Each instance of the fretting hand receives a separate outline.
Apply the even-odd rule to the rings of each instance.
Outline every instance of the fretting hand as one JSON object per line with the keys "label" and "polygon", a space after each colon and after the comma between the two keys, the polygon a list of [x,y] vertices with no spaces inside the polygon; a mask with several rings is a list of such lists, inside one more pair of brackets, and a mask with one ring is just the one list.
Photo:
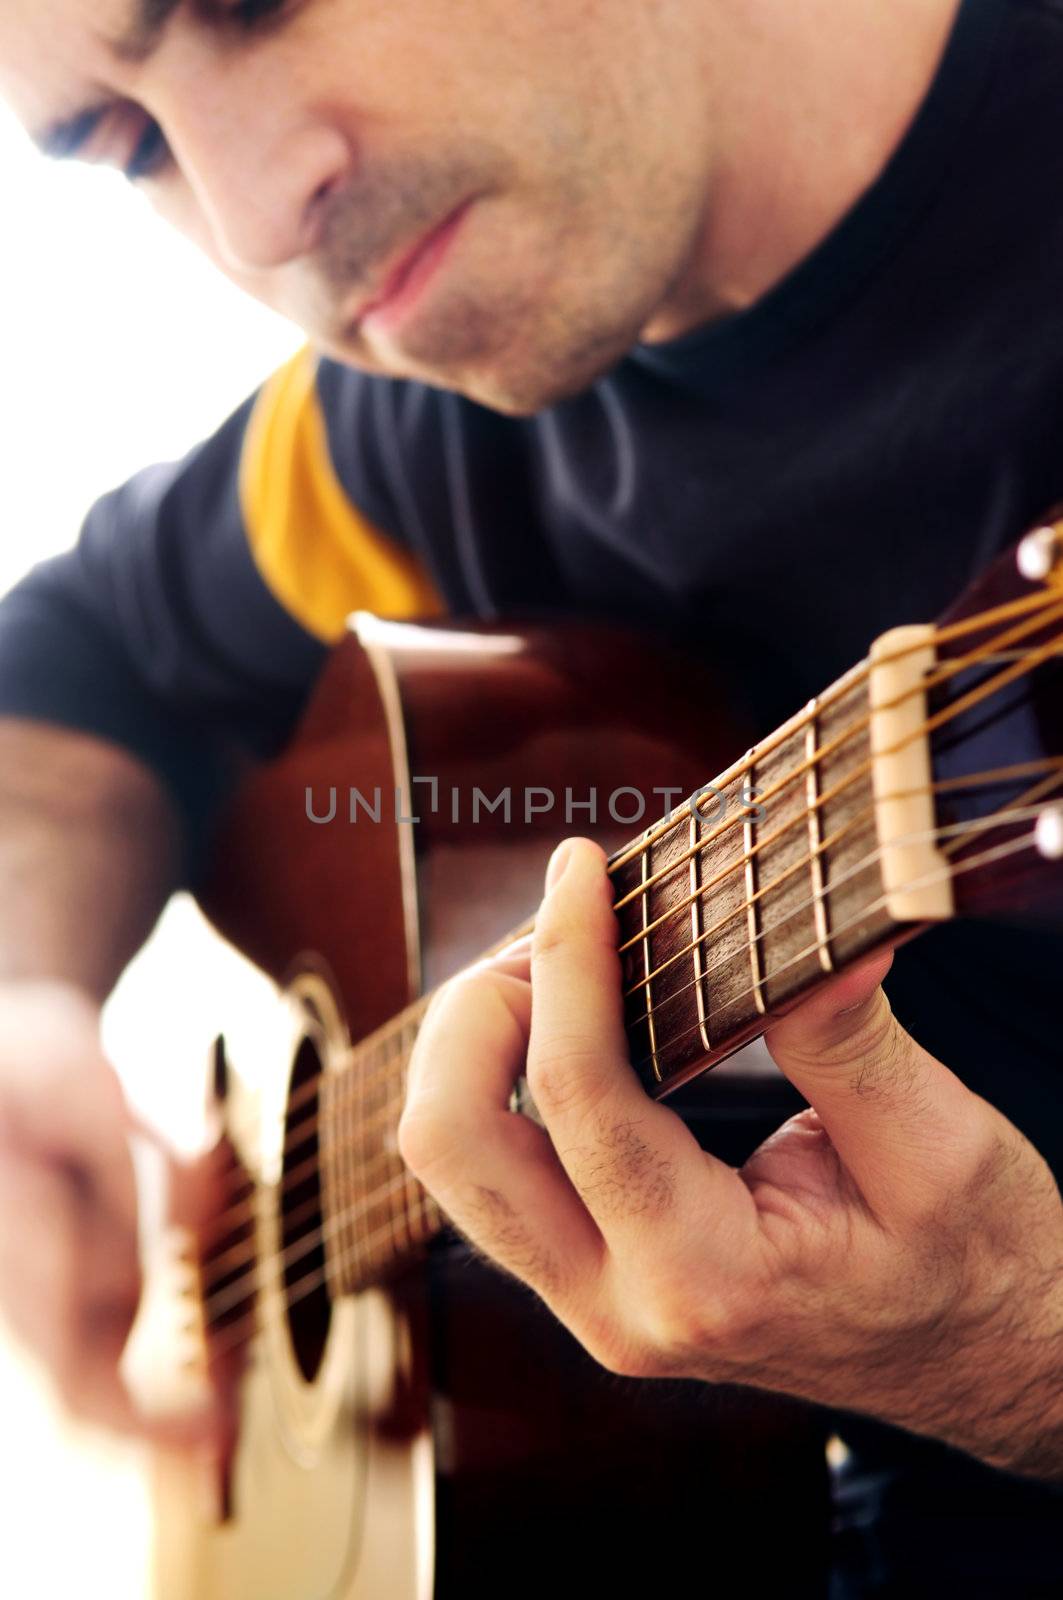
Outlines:
{"label": "fretting hand", "polygon": [[[814,1108],[791,1119],[737,1172],[705,1153],[673,1111],[648,1099],[629,1063],[621,1012],[615,918],[601,851],[576,839],[554,854],[534,937],[450,982],[432,1002],[414,1054],[399,1144],[410,1167],[476,1247],[535,1289],[594,1357],[617,1373],[748,1383],[866,1412],[951,1443],[993,1464],[1063,1479],[1063,1203],[1047,1165],[1017,1129],[915,1042],[893,1018],[880,986],[890,958],[865,961],[770,1027],[767,1040],[777,1064]],[[515,1080],[524,1070],[546,1131],[508,1109]]]}

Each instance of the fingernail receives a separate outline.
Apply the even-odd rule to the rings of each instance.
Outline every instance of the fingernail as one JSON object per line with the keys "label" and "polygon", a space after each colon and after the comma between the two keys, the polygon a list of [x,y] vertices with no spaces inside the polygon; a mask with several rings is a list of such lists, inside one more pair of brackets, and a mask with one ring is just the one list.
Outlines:
{"label": "fingernail", "polygon": [[554,851],[548,864],[545,882],[545,887],[548,892],[555,887],[562,877],[571,858],[573,841],[565,839]]}

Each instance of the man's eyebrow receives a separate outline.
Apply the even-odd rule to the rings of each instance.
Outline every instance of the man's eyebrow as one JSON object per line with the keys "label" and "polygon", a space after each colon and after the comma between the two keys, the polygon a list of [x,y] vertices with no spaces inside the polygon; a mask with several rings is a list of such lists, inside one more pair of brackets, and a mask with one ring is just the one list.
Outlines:
{"label": "man's eyebrow", "polygon": [[184,0],[133,0],[133,13],[123,29],[108,41],[110,49],[119,59],[136,64],[144,63],[155,51],[171,18]]}
{"label": "man's eyebrow", "polygon": [[[157,48],[172,17],[185,0],[133,0],[133,13],[121,31],[107,41],[109,48],[118,59],[135,64],[146,62]],[[91,107],[47,126],[40,131],[31,133],[33,141],[45,156],[55,159],[73,157],[91,134],[105,107]]]}

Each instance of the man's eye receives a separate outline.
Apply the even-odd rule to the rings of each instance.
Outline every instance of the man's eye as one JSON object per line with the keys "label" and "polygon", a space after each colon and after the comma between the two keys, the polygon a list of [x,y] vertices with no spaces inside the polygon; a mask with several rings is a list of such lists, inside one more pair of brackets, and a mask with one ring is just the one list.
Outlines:
{"label": "man's eye", "polygon": [[[124,175],[132,181],[142,180],[158,175],[168,162],[170,154],[166,139],[159,126],[154,120],[148,120],[132,154],[123,167]],[[233,0],[233,4],[224,4],[223,9],[225,20],[243,29],[250,29],[260,22],[278,15],[292,4],[292,0]]]}
{"label": "man's eye", "polygon": [[161,129],[155,121],[149,119],[130,157],[123,167],[124,175],[132,182],[156,175],[166,163],[169,157],[167,142]]}
{"label": "man's eye", "polygon": [[224,9],[226,18],[244,28],[250,28],[260,21],[279,13],[290,0],[234,0],[234,3],[225,5]]}

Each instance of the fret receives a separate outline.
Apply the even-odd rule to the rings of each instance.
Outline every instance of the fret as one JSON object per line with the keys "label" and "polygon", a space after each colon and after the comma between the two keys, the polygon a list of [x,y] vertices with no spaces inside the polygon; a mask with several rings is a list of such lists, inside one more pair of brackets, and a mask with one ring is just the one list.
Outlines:
{"label": "fret", "polygon": [[643,993],[650,1047],[650,1061],[653,1072],[658,1082],[663,1081],[659,1060],[656,1022],[654,1012],[652,975],[653,971],[652,941],[647,930],[651,921],[649,892],[646,886],[651,874],[651,864],[653,857],[652,845],[647,844],[641,855],[642,892],[640,898],[643,931],[642,950],[644,985]]}
{"label": "fret", "polygon": [[352,1189],[357,1169],[357,1151],[352,1136],[353,1115],[352,1110],[356,1085],[355,1075],[346,1068],[338,1072],[328,1072],[322,1080],[321,1121],[321,1158],[324,1181],[322,1187],[322,1220],[325,1225],[330,1287],[335,1281],[343,1293],[357,1267],[360,1251],[357,1214],[351,1205]]}
{"label": "fret", "polygon": [[405,1201],[406,1169],[398,1153],[397,1134],[398,1112],[394,1104],[398,1061],[388,1061],[377,1115],[377,1136],[381,1151],[380,1174],[378,1180],[386,1220],[387,1248],[392,1259],[402,1259],[409,1251],[413,1242],[409,1232]]}
{"label": "fret", "polygon": [[353,1162],[350,1133],[352,1099],[355,1085],[354,1074],[346,1064],[339,1072],[329,1076],[326,1119],[323,1145],[328,1163],[335,1168],[335,1182],[330,1186],[326,1222],[329,1228],[330,1248],[334,1247],[337,1255],[336,1270],[342,1292],[346,1289],[357,1253],[356,1220],[351,1209],[351,1194]]}
{"label": "fret", "polygon": [[[428,1241],[446,1224],[443,1214],[410,1170],[406,1167],[406,1184],[411,1220],[411,1239],[418,1246]],[[423,1004],[416,1013],[407,1020],[403,1028],[404,1051],[402,1066],[402,1098],[404,1103],[408,1080],[409,1060],[419,1033],[424,1014]]]}
{"label": "fret", "polygon": [[676,824],[662,832],[658,823],[641,836],[640,843],[649,847],[637,851],[614,879],[615,899],[625,902],[618,914],[621,930],[621,967],[625,1000],[625,1023],[634,1060],[640,1061],[647,1086],[653,1088],[669,1075],[668,1042],[677,1032],[693,1029],[700,1039],[699,994],[707,1015],[707,980],[700,986],[692,980],[692,950],[703,951],[696,959],[707,966],[704,944],[694,945],[692,938],[691,872],[698,870],[698,855],[691,855],[692,829],[698,826],[693,797],[673,815]]}
{"label": "fret", "polygon": [[387,1208],[389,1241],[395,1258],[405,1254],[412,1242],[405,1205],[406,1168],[397,1151],[397,1128],[398,1114],[393,1109],[396,1082],[401,1074],[401,1027],[398,1033],[393,1033],[383,1042],[381,1072],[382,1076],[381,1105],[377,1113],[378,1134],[384,1169],[382,1181],[384,1189],[384,1202]]}
{"label": "fret", "polygon": [[[398,1101],[393,1117],[392,1136],[397,1144],[398,1127],[406,1097],[409,1061],[418,1031],[417,1025],[409,1016],[402,1020],[399,1037],[399,1059],[397,1067]],[[416,1221],[420,1201],[419,1186],[408,1167],[402,1162],[402,1190],[401,1199],[407,1236],[412,1246],[420,1242],[420,1232]]]}
{"label": "fret", "polygon": [[816,901],[810,885],[809,816],[806,762],[816,746],[809,747],[805,709],[757,764],[756,790],[764,813],[758,829],[757,876],[761,965],[765,976],[764,991],[768,1013],[775,1011],[797,992],[822,978],[819,931],[816,920]]}
{"label": "fret", "polygon": [[691,953],[694,978],[694,991],[697,1008],[699,1038],[706,1052],[713,1049],[708,1027],[709,991],[707,981],[705,951],[701,859],[699,846],[701,837],[700,812],[696,803],[690,807],[690,827],[689,838],[691,854],[689,878],[691,897]]}
{"label": "fret", "polygon": [[331,1235],[330,1290],[335,1293],[357,1293],[386,1276],[393,1266],[408,1258],[445,1226],[445,1219],[399,1156],[397,1142],[409,1058],[419,1027],[419,1015],[405,1015],[385,1032],[353,1048],[341,1073],[330,1075],[324,1100],[322,1192]]}
{"label": "fret", "polygon": [[387,1213],[387,1235],[391,1258],[398,1259],[407,1253],[410,1243],[405,1221],[403,1198],[405,1182],[405,1168],[398,1154],[395,1132],[397,1115],[393,1108],[396,1080],[400,1057],[398,1036],[393,1033],[381,1045],[381,1074],[376,1117],[377,1137],[383,1160],[382,1201]]}
{"label": "fret", "polygon": [[[705,1028],[715,1047],[758,1015],[751,985],[751,953],[749,920],[747,874],[748,861],[742,792],[746,776],[725,777],[715,783],[716,794],[707,794],[699,805],[701,837],[698,850],[700,884],[701,952]],[[689,1055],[688,1039],[693,1039],[699,1052],[705,1049],[699,1021],[698,1029],[680,1042],[680,1049]],[[677,1029],[691,1025],[683,1019],[677,1019]],[[674,1049],[667,1052],[669,1060],[677,1053]]]}
{"label": "fret", "polygon": [[[653,827],[652,855],[636,850],[614,876],[615,899],[624,903],[619,911],[626,1025],[632,1055],[651,1093],[694,1057],[699,1058],[757,1014],[749,993],[749,950],[742,828],[741,779],[727,775],[715,785],[707,785],[672,813],[673,824]],[[651,1013],[655,1036],[648,1030]]]}
{"label": "fret", "polygon": [[398,1254],[394,1209],[390,1184],[393,1177],[391,1155],[386,1144],[386,1127],[381,1113],[386,1103],[387,1085],[387,1055],[388,1035],[376,1039],[371,1049],[369,1081],[367,1142],[369,1151],[365,1177],[368,1192],[367,1205],[372,1234],[371,1264],[375,1273]]}
{"label": "fret", "polygon": [[868,674],[862,664],[784,725],[677,812],[678,826],[658,825],[643,837],[653,854],[632,843],[614,873],[625,996],[625,1023],[633,1059],[650,1093],[673,1087],[764,1029],[767,1017],[888,936],[892,923],[883,906],[868,737]]}
{"label": "fret", "polygon": [[364,1284],[368,1272],[367,1233],[362,1196],[365,1158],[364,1102],[365,1092],[365,1059],[359,1052],[353,1050],[342,1073],[343,1093],[337,1137],[342,1153],[342,1169],[344,1176],[340,1229],[344,1244],[342,1276],[346,1293]]}
{"label": "fret", "polygon": [[[764,976],[760,934],[757,895],[758,874],[754,856],[755,840],[755,828],[752,810],[746,809],[743,822],[744,877],[746,896],[746,908],[753,1000],[758,1012],[763,1016],[767,1010],[763,990]],[[750,759],[753,755],[751,751],[746,754],[749,761],[749,785],[754,786],[755,763]]]}
{"label": "fret", "polygon": [[363,1050],[356,1055],[354,1066],[354,1079],[355,1093],[352,1097],[352,1140],[350,1145],[352,1181],[351,1188],[351,1202],[354,1214],[355,1244],[354,1265],[356,1273],[355,1283],[360,1285],[369,1280],[372,1264],[370,1219],[368,1213],[365,1176],[368,1157],[366,1122],[368,1058]]}
{"label": "fret", "polygon": [[[345,1184],[343,1174],[345,1159],[341,1126],[342,1109],[347,1090],[346,1078],[340,1074],[326,1073],[321,1080],[319,1108],[320,1142],[320,1176],[322,1220],[343,1217],[345,1209]],[[325,1228],[325,1268],[330,1297],[335,1298],[343,1291],[344,1277],[343,1264],[347,1258],[351,1243],[349,1222],[345,1221],[339,1227]]]}
{"label": "fret", "polygon": [[347,1102],[347,1141],[346,1145],[348,1178],[347,1202],[351,1215],[352,1254],[349,1258],[349,1274],[356,1283],[363,1281],[368,1267],[364,1243],[365,1227],[361,1198],[361,1187],[365,1156],[363,1144],[364,1059],[356,1055],[349,1070],[349,1092]]}
{"label": "fret", "polygon": [[829,927],[825,897],[825,879],[821,854],[823,838],[819,808],[820,787],[818,769],[819,747],[818,699],[813,699],[806,708],[808,717],[805,739],[805,758],[808,764],[806,779],[806,801],[809,831],[809,865],[818,957],[824,972],[832,972],[834,968],[829,941]]}

